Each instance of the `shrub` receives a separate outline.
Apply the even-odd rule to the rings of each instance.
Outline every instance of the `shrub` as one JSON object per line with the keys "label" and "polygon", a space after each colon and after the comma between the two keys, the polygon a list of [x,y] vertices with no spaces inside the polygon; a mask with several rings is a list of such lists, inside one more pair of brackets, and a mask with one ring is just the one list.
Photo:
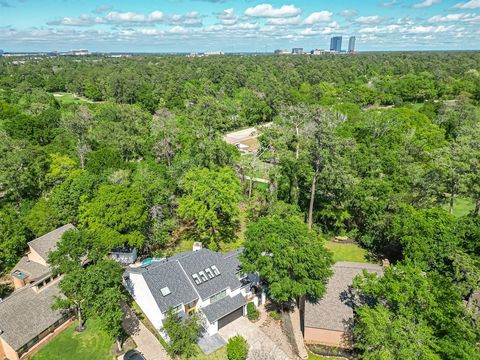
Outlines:
{"label": "shrub", "polygon": [[269,314],[272,319],[277,321],[281,319],[280,313],[274,310],[273,310],[269,312]]}
{"label": "shrub", "polygon": [[247,358],[248,352],[248,345],[245,339],[241,336],[237,335],[237,336],[230,338],[227,345],[227,356],[228,360],[244,360]]}
{"label": "shrub", "polygon": [[247,304],[247,316],[249,320],[257,320],[259,317],[259,313],[257,309],[253,303],[251,302]]}

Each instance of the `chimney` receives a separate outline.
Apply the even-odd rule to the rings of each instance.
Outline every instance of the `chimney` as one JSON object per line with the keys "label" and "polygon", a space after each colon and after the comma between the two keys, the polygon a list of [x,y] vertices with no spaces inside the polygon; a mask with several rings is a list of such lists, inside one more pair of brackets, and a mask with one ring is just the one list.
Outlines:
{"label": "chimney", "polygon": [[203,247],[202,243],[200,242],[195,242],[194,241],[193,246],[192,250],[195,251],[193,252],[201,250]]}

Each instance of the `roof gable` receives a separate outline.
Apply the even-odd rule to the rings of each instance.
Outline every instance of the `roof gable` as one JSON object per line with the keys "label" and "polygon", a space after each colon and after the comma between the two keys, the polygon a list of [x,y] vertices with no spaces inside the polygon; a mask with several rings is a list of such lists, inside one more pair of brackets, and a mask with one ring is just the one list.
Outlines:
{"label": "roof gable", "polygon": [[39,254],[46,263],[48,259],[48,253],[53,250],[54,250],[58,242],[66,231],[70,230],[75,228],[75,226],[71,224],[67,224],[50,232],[40,237],[28,242],[28,244],[34,251]]}

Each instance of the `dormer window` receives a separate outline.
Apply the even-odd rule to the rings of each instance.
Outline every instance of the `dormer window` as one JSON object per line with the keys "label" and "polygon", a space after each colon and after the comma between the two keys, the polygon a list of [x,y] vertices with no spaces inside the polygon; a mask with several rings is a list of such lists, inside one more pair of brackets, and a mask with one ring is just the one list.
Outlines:
{"label": "dormer window", "polygon": [[212,265],[211,268],[212,269],[214,274],[216,275],[214,276],[219,276],[220,274],[219,270],[218,269],[215,265]]}
{"label": "dormer window", "polygon": [[192,274],[192,277],[197,285],[200,285],[202,281],[201,280],[198,274],[194,273],[196,274]]}
{"label": "dormer window", "polygon": [[211,269],[209,268],[207,268],[206,267],[205,272],[210,279],[214,278],[214,275]]}
{"label": "dormer window", "polygon": [[208,278],[204,271],[200,271],[199,274],[201,278],[202,281],[208,281]]}

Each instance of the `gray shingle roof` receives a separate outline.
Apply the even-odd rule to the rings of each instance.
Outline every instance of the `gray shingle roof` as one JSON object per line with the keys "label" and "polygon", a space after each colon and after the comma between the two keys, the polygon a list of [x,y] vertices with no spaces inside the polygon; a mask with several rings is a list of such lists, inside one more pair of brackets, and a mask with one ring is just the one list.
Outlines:
{"label": "gray shingle roof", "polygon": [[[197,294],[190,283],[186,281],[186,277],[179,263],[176,261],[169,260],[161,263],[154,263],[145,269],[148,270],[143,272],[143,276],[157,304],[162,312],[167,311],[170,307],[174,307],[180,304],[187,304],[199,298]],[[166,296],[162,296],[161,289],[165,287],[169,287],[171,293]]]}
{"label": "gray shingle roof", "polygon": [[50,268],[38,263],[29,260],[27,256],[23,256],[20,260],[12,270],[11,274],[12,273],[17,270],[21,272],[30,276],[32,280],[40,279],[51,272]]}
{"label": "gray shingle roof", "polygon": [[48,260],[48,253],[55,248],[57,243],[65,232],[71,229],[76,228],[71,224],[67,224],[48,233],[40,237],[29,242],[28,245],[31,247],[46,261]]}
{"label": "gray shingle roof", "polygon": [[[179,254],[178,259],[189,279],[202,299],[206,299],[227,288],[236,289],[242,285],[235,275],[237,269],[232,266],[232,261],[226,261],[224,255],[207,249],[203,249],[198,251]],[[206,281],[202,281],[200,285],[195,284],[191,275],[212,266],[213,265],[217,266],[220,272],[220,275]]]}
{"label": "gray shingle roof", "polygon": [[239,294],[234,297],[227,296],[211,304],[206,307],[202,308],[202,311],[210,323],[212,323],[238,309],[246,304],[245,298],[240,294]]}
{"label": "gray shingle roof", "polygon": [[[233,290],[243,286],[236,276],[239,264],[238,259],[238,251],[224,255],[205,249],[193,252],[184,252],[158,262],[152,262],[150,265],[138,268],[130,268],[125,273],[137,273],[142,274],[157,304],[162,312],[166,311],[169,307],[174,307],[182,303],[187,304],[200,297],[204,300],[228,288]],[[197,285],[191,275],[212,266],[216,266],[221,274]],[[163,296],[160,290],[166,286],[170,289],[171,294]]]}
{"label": "gray shingle roof", "polygon": [[322,299],[317,302],[309,301],[305,301],[305,310],[304,317],[305,327],[317,328],[331,330],[342,331],[346,330],[353,317],[353,309],[351,304],[347,297],[349,288],[353,280],[357,275],[361,275],[364,270],[382,275],[383,273],[383,268],[377,265],[361,263],[339,262],[333,266],[334,275],[329,280],[326,293]]}
{"label": "gray shingle roof", "polygon": [[60,291],[56,283],[48,286],[36,293],[33,288],[28,286],[16,291],[0,303],[0,330],[4,331],[0,336],[16,351],[36,336],[62,318],[62,313],[58,310],[54,311],[50,308],[54,302],[55,296],[60,296]]}

